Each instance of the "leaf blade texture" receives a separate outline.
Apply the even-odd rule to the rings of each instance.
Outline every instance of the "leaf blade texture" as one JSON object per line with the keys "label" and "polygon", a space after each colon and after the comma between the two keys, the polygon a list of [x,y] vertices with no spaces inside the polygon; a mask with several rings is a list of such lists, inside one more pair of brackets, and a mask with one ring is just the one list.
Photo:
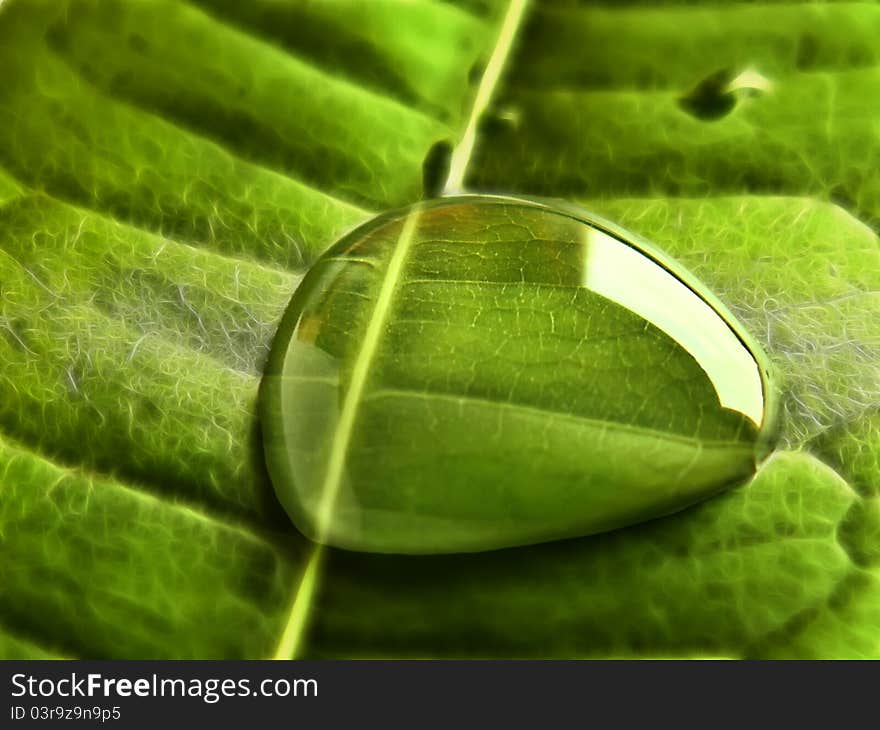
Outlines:
{"label": "leaf blade texture", "polygon": [[[456,144],[473,98],[468,76],[487,60],[505,3],[368,3],[354,16],[325,1],[284,12],[273,2],[117,3],[7,1],[0,9],[0,288],[0,428],[0,656],[262,658],[275,648],[311,550],[273,501],[259,451],[256,395],[270,339],[305,266],[348,229],[386,207],[411,203],[421,195],[423,162],[436,144]],[[659,522],[610,535],[455,560],[325,554],[300,656],[712,656],[877,657],[880,626],[876,560],[877,400],[876,233],[876,8],[870,3],[564,3],[532,3],[480,132],[467,178],[472,189],[551,195],[575,200],[658,243],[706,282],[761,342],[783,376],[784,453],[774,458],[751,486]],[[687,97],[717,115],[706,120],[681,105]],[[773,86],[765,88],[740,76],[752,67]],[[320,48],[308,40],[311,29],[323,29]],[[410,15],[388,32],[397,11]]]}

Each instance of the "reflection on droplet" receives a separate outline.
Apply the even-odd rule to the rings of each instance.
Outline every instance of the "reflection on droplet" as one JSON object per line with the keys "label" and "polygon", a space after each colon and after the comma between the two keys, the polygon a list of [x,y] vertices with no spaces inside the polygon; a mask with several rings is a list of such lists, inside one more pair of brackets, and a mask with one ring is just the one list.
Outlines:
{"label": "reflection on droplet", "polygon": [[320,542],[357,550],[427,553],[485,550],[600,532],[667,514],[749,479],[768,450],[773,431],[773,397],[764,357],[720,303],[675,262],[606,223],[569,208],[498,196],[466,196],[442,199],[378,217],[344,238],[317,262],[298,289],[276,337],[260,396],[268,470],[280,500],[301,532]]}
{"label": "reflection on droplet", "polygon": [[756,426],[760,425],[764,412],[763,383],[754,357],[731,328],[708,303],[642,252],[599,229],[584,226],[585,253],[584,286],[629,309],[660,329],[684,347],[702,367],[715,389],[721,405],[749,416]]}

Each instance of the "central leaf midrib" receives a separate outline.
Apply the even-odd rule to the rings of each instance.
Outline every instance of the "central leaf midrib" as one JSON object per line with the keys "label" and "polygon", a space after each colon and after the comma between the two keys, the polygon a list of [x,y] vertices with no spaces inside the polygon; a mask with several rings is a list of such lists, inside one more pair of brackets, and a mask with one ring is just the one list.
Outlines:
{"label": "central leaf midrib", "polygon": [[[462,136],[451,154],[449,174],[445,186],[446,193],[463,182],[472,151],[478,121],[486,110],[523,19],[529,0],[509,0],[499,33],[492,50],[489,63],[481,81],[467,123],[462,132]],[[318,544],[313,550],[304,570],[301,580],[294,592],[293,600],[273,658],[278,659],[296,658],[316,592],[317,576],[323,561],[323,545]],[[411,238],[420,216],[420,208],[418,203],[412,213],[407,217],[384,278],[380,294],[389,287],[385,312],[380,314],[378,301],[368,325],[368,332],[376,330],[376,341],[373,345],[374,350],[400,279],[403,264],[412,242],[404,240],[408,226]],[[358,405],[362,400],[361,393],[353,393],[354,389],[350,384],[345,403],[352,399],[348,439],[350,439]],[[366,357],[362,346],[355,363],[364,361],[364,381],[375,352]],[[334,452],[339,446],[339,439],[334,437]],[[348,443],[341,453],[343,463]],[[473,127],[473,135],[468,139],[470,128]],[[397,258],[397,272],[393,270]],[[319,530],[321,513],[319,509]]]}
{"label": "central leaf midrib", "polygon": [[323,481],[319,489],[315,533],[317,544],[308,559],[296,590],[274,658],[279,659],[295,658],[315,596],[317,579],[323,560],[323,539],[326,534],[344,474],[345,463],[367,380],[399,285],[403,278],[402,274],[405,262],[412,245],[421,214],[421,206],[417,204],[403,221],[401,230],[378,291],[375,307],[369,317],[361,346],[355,358],[350,381],[343,401],[331,444],[331,448]]}
{"label": "central leaf midrib", "polygon": [[343,477],[345,462],[369,374],[391,311],[395,294],[403,278],[402,274],[407,256],[412,246],[421,212],[420,206],[416,206],[403,222],[400,235],[394,248],[379,289],[375,306],[370,316],[360,349],[354,361],[350,380],[340,410],[339,418],[334,434],[324,480],[319,491],[320,499],[317,515],[317,530],[319,538],[325,534],[331,518],[336,496]]}
{"label": "central leaf midrib", "polygon": [[479,122],[483,115],[487,111],[509,57],[510,52],[525,16],[529,0],[509,0],[498,35],[478,87],[470,113],[461,136],[450,157],[449,169],[444,188],[445,194],[459,192],[463,186],[476,140]]}

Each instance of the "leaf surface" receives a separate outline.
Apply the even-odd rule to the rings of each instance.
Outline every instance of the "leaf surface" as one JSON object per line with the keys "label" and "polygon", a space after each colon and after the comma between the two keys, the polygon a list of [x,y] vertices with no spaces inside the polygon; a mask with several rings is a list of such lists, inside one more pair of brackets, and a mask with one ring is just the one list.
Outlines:
{"label": "leaf surface", "polygon": [[[695,272],[734,309],[770,353],[784,383],[784,438],[789,448],[770,459],[751,484],[676,515],[611,534],[494,554],[427,559],[333,554],[318,607],[312,649],[327,657],[342,654],[344,646],[362,656],[613,656],[856,657],[877,655],[880,602],[876,570],[878,517],[874,496],[879,474],[869,446],[876,433],[866,388],[877,384],[878,318],[867,315],[878,302],[871,293],[851,289],[859,277],[842,275],[851,254],[855,271],[876,277],[877,266],[857,266],[880,255],[876,234],[834,205],[801,198],[739,197],[696,200],[588,201],[588,206],[651,238]],[[837,437],[826,448],[850,449],[836,463],[839,473],[813,455],[813,434],[822,427]],[[854,306],[840,307],[835,290],[845,287]],[[840,417],[855,425],[839,434],[834,425]],[[842,346],[841,330],[854,337]]]}
{"label": "leaf surface", "polygon": [[[480,63],[494,32],[494,17],[431,2],[412,9],[414,34],[386,52],[377,35],[393,18],[396,2],[363,6],[346,20],[325,2],[295,11],[303,21],[335,25],[337,50],[324,55],[268,33],[256,15],[277,5],[250,6],[248,18],[234,18],[238,3],[19,2],[0,9],[0,53],[6,81],[0,89],[0,351],[4,365],[0,379],[0,654],[102,657],[258,657],[272,655],[309,552],[276,502],[263,468],[255,406],[260,373],[278,319],[300,278],[302,266],[376,205],[383,207],[419,197],[425,158],[437,142],[454,138],[467,110],[469,69]],[[365,80],[359,56],[345,53],[346,37],[370,46],[377,65]],[[428,63],[419,49],[441,40],[455,50],[442,65]],[[435,89],[403,94],[421,74],[419,66],[431,65]]]}
{"label": "leaf surface", "polygon": [[[504,3],[378,2],[246,3],[11,0],[0,10],[0,359],[0,657],[263,657],[275,651],[311,549],[280,510],[263,470],[255,405],[260,374],[278,320],[307,265],[344,231],[373,213],[420,197],[425,161],[459,139]],[[877,656],[880,631],[877,486],[880,481],[878,242],[870,227],[880,215],[877,175],[877,6],[869,3],[557,3],[532,4],[468,168],[471,187],[576,199],[661,245],[702,277],[764,344],[784,378],[785,446],[751,485],[669,518],[601,536],[475,556],[401,558],[328,552],[320,573],[305,656]]]}

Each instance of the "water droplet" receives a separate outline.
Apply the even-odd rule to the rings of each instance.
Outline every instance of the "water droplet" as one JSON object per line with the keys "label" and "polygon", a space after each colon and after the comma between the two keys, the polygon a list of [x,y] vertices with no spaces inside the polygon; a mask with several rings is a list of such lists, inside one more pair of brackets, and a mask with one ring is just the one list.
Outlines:
{"label": "water droplet", "polygon": [[299,530],[317,541],[351,549],[382,552],[433,553],[486,550],[601,532],[673,512],[749,479],[771,446],[775,407],[765,357],[732,316],[690,273],[648,245],[585,212],[559,205],[497,196],[465,196],[441,199],[380,216],[342,239],[313,266],[296,292],[277,335],[260,396],[267,464],[277,495]]}

